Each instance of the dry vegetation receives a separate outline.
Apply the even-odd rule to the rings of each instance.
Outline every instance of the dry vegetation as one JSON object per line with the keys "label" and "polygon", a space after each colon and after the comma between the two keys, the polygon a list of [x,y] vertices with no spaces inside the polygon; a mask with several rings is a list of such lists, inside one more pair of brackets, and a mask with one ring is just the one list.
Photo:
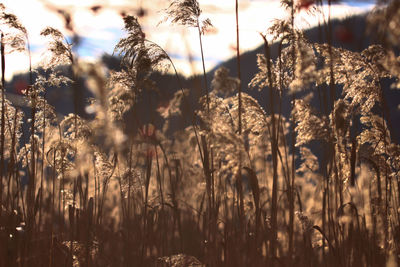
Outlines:
{"label": "dry vegetation", "polygon": [[[391,79],[393,89],[399,89],[400,61],[396,53],[400,41],[400,5],[398,0],[381,6],[368,16],[383,44],[371,46],[359,53],[333,47],[329,37],[327,45],[309,43],[293,22],[299,8],[319,8],[322,2],[281,0],[289,15],[287,19],[278,21],[268,30],[280,47],[277,60],[270,59],[270,45],[264,37],[265,53],[257,56],[259,71],[248,86],[240,83],[240,77],[229,77],[228,70],[221,68],[216,72],[209,89],[205,74],[203,84],[204,91],[197,110],[190,106],[187,96],[190,89],[179,87],[168,106],[159,110],[165,121],[164,128],[156,128],[151,124],[140,124],[140,116],[127,121],[127,115],[140,102],[143,91],[156,89],[151,73],[175,66],[162,48],[146,39],[137,18],[124,15],[126,35],[115,47],[121,58],[122,71],[106,72],[101,66],[82,63],[72,51],[72,46],[57,29],[47,28],[41,34],[49,38],[48,57],[42,60],[48,75],[33,77],[34,69],[30,68],[30,85],[25,94],[31,110],[28,115],[5,98],[4,70],[7,66],[7,53],[29,49],[28,33],[15,16],[0,4],[2,85],[0,139],[0,266],[389,266],[397,266],[400,253],[400,146],[391,140],[381,85],[383,79]],[[94,116],[87,121],[74,113],[60,120],[46,100],[46,87],[68,84],[77,107],[79,100],[77,80],[84,77],[94,96],[86,110]],[[199,21],[201,10],[196,0],[174,0],[166,13],[171,22],[197,28],[201,45],[205,27],[213,26],[209,20]],[[180,115],[188,126],[168,136],[164,131],[172,118]],[[265,91],[269,103],[264,107],[243,91],[246,87]],[[282,98],[292,98],[291,117],[282,116],[281,109]],[[71,79],[56,71],[59,65],[69,65],[72,71]],[[326,18],[320,26],[327,36],[331,35],[330,18]],[[320,107],[312,107],[311,97],[319,97]],[[128,130],[132,120],[139,125],[137,132]],[[324,148],[315,152],[310,144]],[[29,131],[22,131],[24,124]]]}

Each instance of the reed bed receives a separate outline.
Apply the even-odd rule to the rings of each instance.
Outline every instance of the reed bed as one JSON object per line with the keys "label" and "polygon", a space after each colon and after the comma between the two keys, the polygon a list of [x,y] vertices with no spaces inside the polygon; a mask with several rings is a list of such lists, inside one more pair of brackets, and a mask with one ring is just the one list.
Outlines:
{"label": "reed bed", "polygon": [[[230,77],[228,68],[219,68],[209,83],[205,70],[202,42],[206,28],[213,26],[209,19],[202,20],[200,4],[195,0],[174,0],[165,12],[167,19],[162,23],[174,23],[195,28],[198,32],[203,62],[202,95],[196,105],[192,105],[191,88],[184,88],[171,58],[160,46],[146,39],[137,17],[124,14],[126,36],[119,41],[114,50],[121,60],[121,70],[111,71],[98,64],[88,64],[79,59],[73,51],[73,47],[58,29],[47,27],[41,34],[49,39],[48,52],[43,61],[44,75],[29,66],[29,86],[23,94],[31,110],[27,113],[7,99],[4,74],[7,66],[7,52],[30,51],[29,34],[16,17],[0,3],[2,80],[0,140],[0,266],[389,266],[398,266],[400,255],[400,146],[391,137],[390,123],[381,81],[389,81],[394,89],[399,89],[400,68],[398,53],[400,34],[400,6],[398,1],[381,4],[367,17],[375,29],[380,44],[370,46],[359,53],[332,46],[331,18],[325,16],[320,26],[327,42],[323,44],[311,43],[295,25],[295,18],[300,9],[320,10],[323,1],[304,1],[282,0],[282,7],[288,11],[287,18],[275,22],[266,35],[259,36],[264,43],[264,53],[258,55],[257,63],[259,71],[248,85],[241,82],[238,0],[236,4],[237,77]],[[168,105],[153,111],[148,104],[146,121],[137,110],[139,105],[148,100],[144,95],[161,91],[151,74],[173,69],[177,87]],[[46,98],[46,90],[50,87],[67,86],[71,92],[75,112],[60,119]],[[80,98],[80,82],[83,78],[93,97],[88,101]],[[265,95],[267,104],[263,107],[248,91],[257,89]],[[282,101],[291,98],[290,116],[283,115]],[[270,50],[272,43],[278,43],[278,58],[272,58]],[[164,118],[160,127],[152,121],[157,114]],[[73,34],[72,22],[66,19],[66,28]],[[60,72],[60,67],[69,68],[69,76]],[[82,109],[90,114],[89,119],[79,115]],[[178,118],[182,121],[180,128],[172,122]],[[312,98],[318,99],[318,106],[312,104]]]}

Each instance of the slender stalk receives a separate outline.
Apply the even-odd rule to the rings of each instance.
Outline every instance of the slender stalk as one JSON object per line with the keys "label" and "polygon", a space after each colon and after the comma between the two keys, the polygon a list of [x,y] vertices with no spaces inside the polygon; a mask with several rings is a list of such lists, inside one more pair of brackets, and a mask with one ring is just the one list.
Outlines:
{"label": "slender stalk", "polygon": [[207,111],[209,114],[209,101],[210,103],[209,96],[209,90],[208,86],[207,77],[206,73],[204,56],[202,40],[202,34],[201,32],[199,20],[197,20],[197,26],[199,38],[200,47],[202,63],[203,74],[204,82],[204,87],[206,95]]}
{"label": "slender stalk", "polygon": [[[239,9],[238,0],[235,0],[235,7],[236,29],[236,46],[237,68],[237,77],[239,81],[238,90],[238,132],[241,137],[242,134],[242,99],[241,80],[240,51],[240,47],[239,24]],[[241,172],[242,168],[242,156],[239,148],[238,152],[239,154],[239,168],[237,186],[238,186],[239,202],[239,213],[240,223],[243,228],[244,225],[243,217],[244,215],[244,200],[242,184],[242,176]]]}
{"label": "slender stalk", "polygon": [[272,74],[272,67],[270,61],[271,59],[270,54],[270,50],[268,42],[265,36],[261,34],[264,41],[265,56],[267,64],[268,80],[269,92],[269,106],[267,107],[270,113],[271,117],[271,126],[272,126],[270,142],[271,144],[272,159],[273,165],[273,185],[272,192],[271,215],[271,225],[270,250],[270,254],[273,259],[276,255],[277,241],[277,213],[278,207],[277,203],[278,197],[278,184],[277,161],[277,152],[278,148],[277,143],[277,134],[276,127],[274,106],[275,94],[275,89],[273,85]]}
{"label": "slender stalk", "polygon": [[[295,165],[295,160],[296,150],[295,145],[296,139],[295,122],[296,120],[295,115],[292,111],[292,118],[291,148],[292,153],[291,162],[291,180],[289,189],[290,193],[289,204],[289,256],[291,261],[293,258],[293,249],[294,243],[293,245],[294,222],[294,192],[295,170],[296,166]],[[293,68],[295,68],[296,64],[296,60],[295,51],[296,40],[292,40],[291,52]],[[293,35],[296,28],[294,28],[295,10],[294,3],[292,3],[291,8],[291,24]],[[292,104],[291,108],[294,109],[295,100],[296,96],[293,92],[292,99]],[[294,76],[295,71],[293,71]],[[295,77],[292,78],[295,79]]]}
{"label": "slender stalk", "polygon": [[[8,184],[7,186],[8,190],[6,200],[6,207],[9,207],[10,198],[11,198],[13,193],[12,190],[13,184],[11,179],[12,179],[14,172],[11,170],[14,170],[16,163],[16,158],[15,153],[16,155],[16,148],[17,140],[16,134],[18,126],[17,125],[18,109],[15,109],[14,117],[13,122],[13,130],[9,124],[10,128],[9,130],[11,134],[12,132],[11,140],[12,142],[10,148],[10,159],[8,165]],[[11,204],[11,209],[14,209],[14,199],[12,199]]]}
{"label": "slender stalk", "polygon": [[40,228],[42,216],[42,211],[41,206],[42,208],[43,194],[43,187],[44,173],[44,169],[45,155],[44,157],[45,146],[46,126],[46,105],[45,98],[44,96],[43,103],[43,123],[42,142],[42,160],[41,158],[42,163],[41,168],[40,191],[40,198],[39,211],[39,215],[38,224]]}
{"label": "slender stalk", "polygon": [[33,85],[32,64],[31,65],[30,45],[28,36],[26,36],[28,46],[29,62],[29,89],[31,96],[31,126],[30,130],[31,138],[31,168],[29,177],[28,190],[28,195],[27,199],[29,204],[28,209],[28,228],[34,227],[35,216],[34,211],[35,196],[36,178],[36,145],[35,140],[36,114],[37,109],[36,104],[37,99],[36,98],[36,89]]}
{"label": "slender stalk", "polygon": [[[55,221],[55,212],[56,206],[55,208],[56,184],[56,150],[54,149],[53,153],[53,157],[52,180],[52,184],[51,211],[51,217],[52,221]],[[51,223],[50,226],[50,238],[51,238],[50,242],[51,242],[50,246],[49,267],[53,266],[53,260],[54,244],[53,240],[54,234],[53,223]]]}
{"label": "slender stalk", "polygon": [[[206,180],[206,184],[208,199],[208,216],[211,222],[213,212],[211,188],[212,188],[212,173],[210,167],[210,159],[212,160],[213,156],[212,149],[208,150],[207,141],[205,136],[201,136],[201,139],[203,147],[203,168]],[[206,73],[204,56],[202,40],[202,33],[200,27],[199,18],[197,18],[197,26],[201,53],[202,63],[203,74],[206,97],[207,109],[207,114],[210,115],[210,104],[209,91],[207,77]],[[209,223],[208,235],[210,232],[212,227],[212,223]],[[209,236],[207,240],[210,240]],[[212,166],[212,161],[211,163]]]}
{"label": "slender stalk", "polygon": [[3,184],[4,162],[4,154],[5,132],[5,60],[4,39],[4,35],[5,34],[1,33],[0,47],[1,59],[1,75],[2,73],[1,82],[1,106],[2,110],[1,115],[1,119],[0,150],[0,154],[1,152],[0,159],[0,215],[1,217],[2,207],[3,189]]}
{"label": "slender stalk", "polygon": [[238,92],[238,109],[239,107],[238,116],[238,127],[239,135],[241,135],[242,131],[242,101],[241,92],[242,94],[241,85],[241,78],[240,57],[240,52],[239,31],[239,13],[238,0],[235,0],[235,4],[236,24],[236,45],[237,65],[237,77],[239,81]]}

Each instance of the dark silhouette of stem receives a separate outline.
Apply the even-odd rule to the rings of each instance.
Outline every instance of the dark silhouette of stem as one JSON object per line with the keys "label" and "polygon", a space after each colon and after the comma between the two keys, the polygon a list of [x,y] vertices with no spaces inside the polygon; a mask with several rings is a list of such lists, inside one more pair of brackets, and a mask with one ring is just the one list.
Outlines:
{"label": "dark silhouette of stem", "polygon": [[275,115],[274,106],[275,93],[275,89],[273,85],[272,74],[272,68],[270,60],[270,50],[268,42],[265,36],[261,34],[264,41],[265,56],[267,64],[267,72],[268,79],[269,95],[270,105],[267,107],[270,113],[271,117],[271,124],[272,128],[271,137],[270,144],[271,142],[272,161],[273,165],[273,184],[272,193],[271,216],[271,226],[270,249],[270,254],[273,259],[276,255],[277,229],[277,213],[278,205],[277,207],[278,193],[278,184],[277,161],[277,149],[278,151],[277,143]]}

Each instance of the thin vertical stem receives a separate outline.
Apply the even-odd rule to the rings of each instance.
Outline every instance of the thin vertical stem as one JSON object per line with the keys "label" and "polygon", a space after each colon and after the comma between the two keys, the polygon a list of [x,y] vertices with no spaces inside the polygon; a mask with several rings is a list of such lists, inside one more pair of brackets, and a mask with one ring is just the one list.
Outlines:
{"label": "thin vertical stem", "polygon": [[34,227],[35,217],[34,207],[36,179],[36,160],[35,156],[36,150],[36,145],[34,135],[35,137],[36,108],[36,90],[33,84],[33,80],[31,60],[30,51],[30,46],[28,37],[26,36],[28,48],[29,60],[29,89],[31,96],[31,127],[30,131],[31,137],[31,167],[28,186],[28,195],[27,199],[29,204],[28,205],[28,228]]}
{"label": "thin vertical stem", "polygon": [[[295,122],[296,120],[294,112],[292,112],[292,123],[291,146],[292,150],[291,165],[291,173],[290,192],[289,215],[289,256],[291,261],[293,258],[293,249],[294,243],[293,245],[294,223],[294,192],[295,170],[296,169],[295,162],[295,154],[296,156],[295,145],[296,139]],[[296,62],[296,52],[295,50],[296,40],[292,40],[291,52],[293,68],[295,68]],[[294,34],[295,28],[294,29],[295,9],[294,4],[292,1],[291,10],[291,25],[293,34]],[[295,100],[296,96],[293,92],[292,99],[292,111],[294,108]],[[293,76],[295,73],[293,70]],[[295,77],[292,78],[295,79]]]}
{"label": "thin vertical stem", "polygon": [[202,40],[201,33],[202,35],[201,30],[199,24],[199,20],[198,22],[198,26],[197,26],[199,38],[200,47],[201,53],[202,65],[204,82],[206,97],[207,107],[207,111],[209,114],[209,92],[207,78],[206,73],[204,56]]}
{"label": "thin vertical stem", "polygon": [[236,26],[236,44],[237,64],[237,77],[239,81],[238,92],[238,109],[239,107],[238,116],[238,127],[239,135],[241,135],[242,131],[242,118],[241,120],[242,114],[242,108],[241,89],[241,77],[240,58],[240,51],[239,32],[239,25],[238,6],[238,0],[235,0]]}
{"label": "thin vertical stem", "polygon": [[42,142],[42,162],[41,169],[40,192],[40,198],[39,213],[39,217],[38,224],[40,228],[42,216],[42,211],[41,206],[42,208],[43,194],[43,188],[44,172],[44,168],[45,158],[44,153],[45,149],[45,145],[46,125],[46,105],[45,98],[44,96],[43,103],[43,123]]}
{"label": "thin vertical stem", "polygon": [[273,85],[272,74],[272,70],[269,44],[265,36],[261,34],[264,41],[265,56],[267,64],[268,80],[269,93],[269,98],[270,104],[268,108],[270,112],[272,129],[271,132],[271,146],[273,169],[273,184],[272,193],[271,216],[271,228],[272,228],[270,240],[270,253],[272,258],[275,258],[276,254],[276,250],[277,244],[276,245],[277,237],[277,213],[278,207],[277,203],[278,197],[278,185],[277,162],[277,152],[278,148],[277,143],[277,136],[276,127],[274,106],[275,94],[275,89]]}
{"label": "thin vertical stem", "polygon": [[[0,206],[1,208],[2,206],[3,183],[4,161],[4,154],[5,132],[5,58],[4,43],[3,38],[4,40],[4,35],[2,32],[1,35],[0,47],[1,53],[1,71],[2,75],[1,80],[1,106],[2,110],[1,115],[1,134],[0,139],[1,137],[0,144],[0,196]],[[1,216],[1,213],[2,209],[0,208],[0,214]]]}
{"label": "thin vertical stem", "polygon": [[[239,11],[238,0],[235,0],[235,5],[236,27],[236,44],[237,66],[237,77],[239,81],[238,90],[238,129],[240,138],[242,134],[242,108],[241,85],[241,79],[240,56],[240,49],[239,26]],[[237,187],[238,185],[239,205],[239,217],[241,222],[241,226],[245,225],[244,224],[243,218],[244,212],[244,202],[243,197],[242,178],[241,172],[242,168],[242,158],[241,154],[240,149],[238,149],[239,157],[239,165],[238,180]]]}

